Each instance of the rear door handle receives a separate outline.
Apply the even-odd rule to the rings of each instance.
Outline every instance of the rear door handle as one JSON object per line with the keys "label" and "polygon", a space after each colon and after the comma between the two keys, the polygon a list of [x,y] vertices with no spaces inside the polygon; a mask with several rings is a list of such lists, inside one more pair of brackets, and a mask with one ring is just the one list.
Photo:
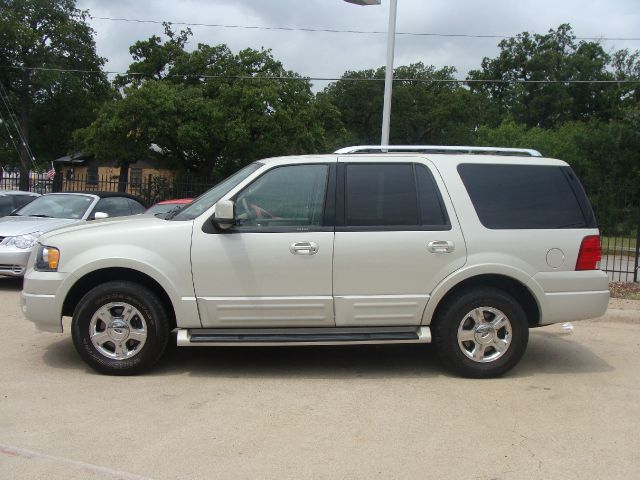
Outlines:
{"label": "rear door handle", "polygon": [[290,252],[295,255],[313,255],[317,253],[319,249],[317,243],[313,242],[296,242],[290,245]]}
{"label": "rear door handle", "polygon": [[428,250],[432,253],[452,253],[455,249],[455,244],[451,241],[432,241],[428,243]]}

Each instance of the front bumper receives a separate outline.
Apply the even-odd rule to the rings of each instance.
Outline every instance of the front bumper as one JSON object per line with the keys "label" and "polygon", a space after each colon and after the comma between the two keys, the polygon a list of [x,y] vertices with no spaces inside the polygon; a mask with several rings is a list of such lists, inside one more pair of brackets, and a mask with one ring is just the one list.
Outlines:
{"label": "front bumper", "polygon": [[63,295],[58,295],[58,290],[63,281],[68,275],[56,272],[36,272],[31,268],[25,277],[23,289],[21,296],[21,308],[23,313],[27,319],[35,323],[36,327],[41,330],[58,333],[62,333],[62,309]]}
{"label": "front bumper", "polygon": [[19,277],[24,276],[29,257],[31,253],[31,249],[24,250],[13,247],[4,246],[0,246],[0,275],[6,276]]}
{"label": "front bumper", "polygon": [[45,295],[31,294],[21,291],[21,308],[23,313],[27,319],[35,323],[36,327],[41,330],[51,332],[62,333],[62,327],[61,316],[51,315],[55,308],[55,295]]}

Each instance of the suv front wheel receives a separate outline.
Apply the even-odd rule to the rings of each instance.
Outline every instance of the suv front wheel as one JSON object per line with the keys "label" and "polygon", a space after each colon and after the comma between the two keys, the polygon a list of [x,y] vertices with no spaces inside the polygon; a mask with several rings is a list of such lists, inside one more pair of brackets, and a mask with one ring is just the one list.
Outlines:
{"label": "suv front wheel", "polygon": [[432,328],[435,348],[443,362],[449,369],[462,376],[474,378],[487,378],[500,376],[515,366],[525,352],[528,341],[528,323],[526,314],[518,302],[509,294],[501,290],[493,288],[481,288],[466,291],[447,302],[434,320]]}
{"label": "suv front wheel", "polygon": [[79,302],[74,312],[72,323],[72,335],[75,348],[83,359],[93,368],[99,372],[114,375],[130,375],[140,373],[150,368],[159,360],[166,348],[169,336],[169,323],[165,307],[155,294],[143,286],[132,282],[122,281],[111,281],[98,286],[89,291]]}

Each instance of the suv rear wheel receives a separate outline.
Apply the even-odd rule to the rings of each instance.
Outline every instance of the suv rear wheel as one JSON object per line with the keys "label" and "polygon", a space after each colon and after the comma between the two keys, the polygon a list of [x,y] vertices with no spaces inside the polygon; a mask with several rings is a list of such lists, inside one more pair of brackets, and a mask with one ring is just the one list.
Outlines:
{"label": "suv rear wheel", "polygon": [[98,286],[88,292],[79,302],[74,312],[72,323],[72,336],[75,347],[82,358],[93,368],[99,372],[114,375],[130,375],[140,373],[150,368],[159,360],[166,348],[169,336],[169,323],[166,309],[156,295],[142,285],[125,281],[112,281]]}
{"label": "suv rear wheel", "polygon": [[449,369],[462,376],[474,378],[487,378],[500,376],[515,366],[525,352],[528,341],[528,322],[524,310],[512,296],[501,290],[493,288],[482,288],[464,292],[449,301],[434,320],[433,331],[435,348],[443,362]]}

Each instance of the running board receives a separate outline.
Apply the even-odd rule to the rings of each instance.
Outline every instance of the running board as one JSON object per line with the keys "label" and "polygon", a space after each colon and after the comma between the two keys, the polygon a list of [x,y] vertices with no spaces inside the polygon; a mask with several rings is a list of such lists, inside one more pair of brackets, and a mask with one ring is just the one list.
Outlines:
{"label": "running board", "polygon": [[273,346],[332,345],[381,344],[404,343],[431,343],[431,333],[429,327],[424,326],[418,327],[354,327],[332,328],[283,328],[261,329],[177,329],[177,346]]}

